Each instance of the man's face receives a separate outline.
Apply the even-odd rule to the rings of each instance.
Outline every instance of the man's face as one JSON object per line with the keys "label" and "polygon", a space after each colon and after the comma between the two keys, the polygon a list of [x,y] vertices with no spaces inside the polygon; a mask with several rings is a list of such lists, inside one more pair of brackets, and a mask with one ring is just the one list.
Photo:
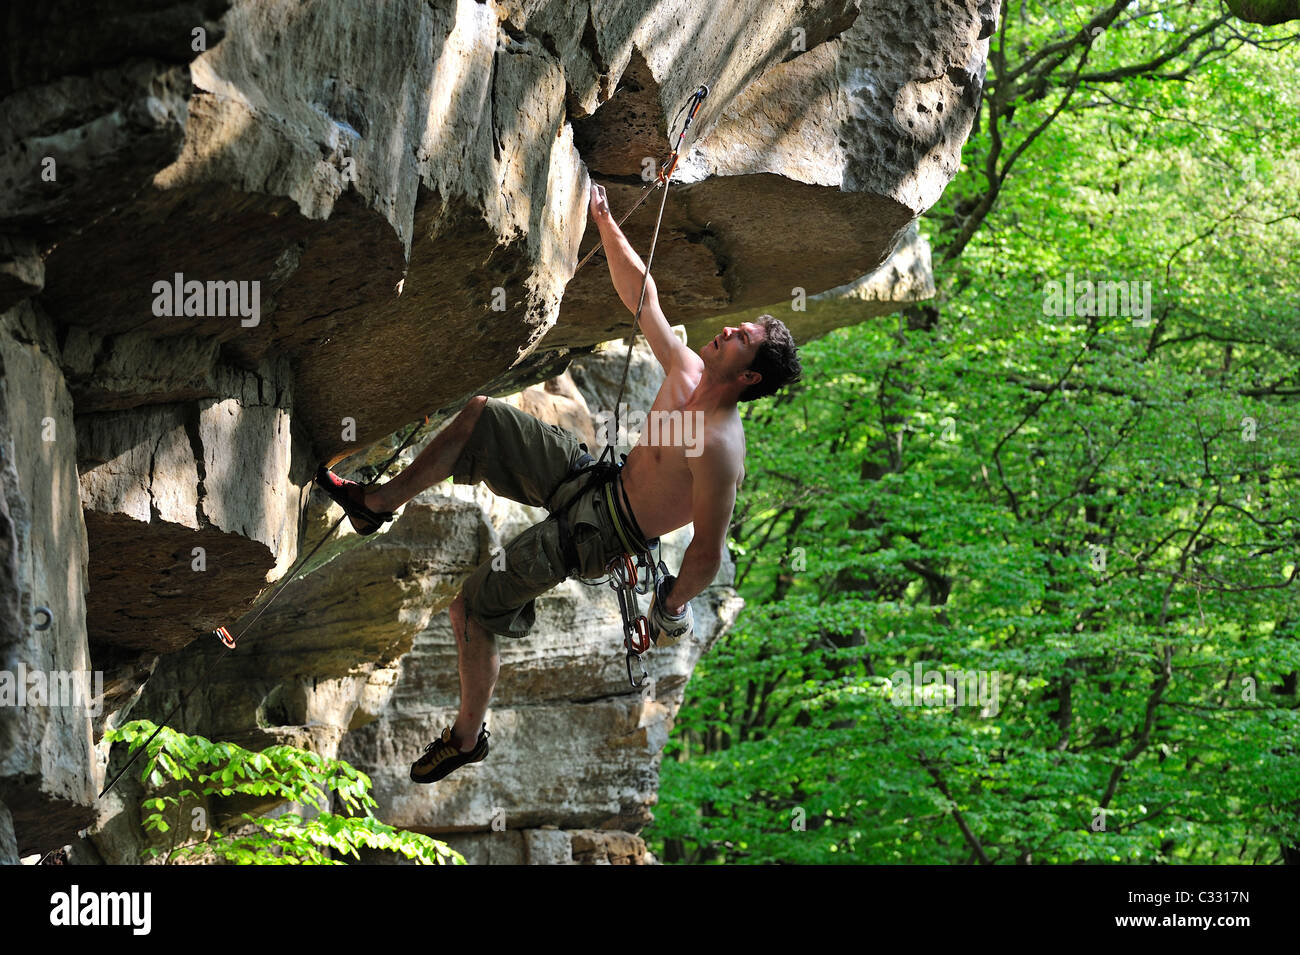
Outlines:
{"label": "man's face", "polygon": [[738,326],[726,326],[713,340],[700,348],[699,352],[706,365],[724,377],[732,377],[748,369],[752,363],[765,336],[765,328],[761,325],[749,321]]}

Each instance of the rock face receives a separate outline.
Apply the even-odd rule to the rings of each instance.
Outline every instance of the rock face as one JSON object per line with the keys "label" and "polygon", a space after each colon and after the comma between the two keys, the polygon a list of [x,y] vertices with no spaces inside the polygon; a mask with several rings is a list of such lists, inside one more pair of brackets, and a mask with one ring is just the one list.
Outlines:
{"label": "rock face", "polygon": [[[517,394],[522,407],[595,439],[591,412],[611,409],[622,365],[599,359],[563,378],[566,365],[630,327],[599,256],[575,274],[578,257],[596,241],[585,215],[588,180],[605,183],[617,214],[630,207],[675,140],[675,115],[699,84],[709,85],[667,198],[654,269],[666,313],[693,337],[768,310],[804,339],[930,295],[927,254],[912,225],[951,179],[976,112],[988,37],[999,13],[993,0],[737,0],[722,17],[714,5],[498,0],[121,0],[91,5],[49,0],[9,15],[0,95],[0,362],[0,612],[5,672],[100,672],[104,685],[94,705],[0,707],[0,835],[22,853],[57,847],[93,819],[100,836],[80,849],[86,859],[133,859],[130,788],[94,803],[104,776],[104,721],[164,713],[213,648],[206,631],[249,613],[326,526],[306,490],[317,461],[347,458],[345,469],[377,463],[394,432],[428,415],[433,429],[475,393]],[[248,741],[295,740],[373,767],[391,818],[428,832],[458,831],[474,858],[640,861],[635,832],[653,803],[656,756],[700,645],[662,662],[654,694],[623,694],[611,595],[559,588],[546,605],[548,637],[509,648],[489,761],[437,799],[404,791],[394,769],[455,701],[444,606],[493,538],[535,517],[467,493],[431,491],[364,549],[344,533],[315,558],[296,598],[266,612],[276,641],[252,645],[192,710],[186,729]],[[625,226],[635,247],[646,250],[661,196],[657,190]],[[724,577],[705,600],[713,633],[735,615]],[[652,359],[633,362],[642,400]]]}
{"label": "rock face", "polygon": [[[72,400],[60,374],[54,328],[25,302],[0,317],[0,582],[0,800],[5,805],[19,849],[54,848],[91,820],[90,805],[104,770],[94,752],[92,679],[78,679],[93,670],[86,637],[87,538],[77,497],[76,446]],[[55,692],[36,699],[29,674],[61,684]]]}
{"label": "rock face", "polygon": [[[932,205],[958,170],[960,151],[978,106],[988,37],[996,24],[997,3],[937,5],[901,0],[851,10],[822,33],[796,14],[785,21],[783,61],[737,85],[714,84],[697,120],[701,128],[669,202],[655,257],[659,297],[671,321],[686,323],[694,342],[710,339],[721,323],[708,320],[720,314],[748,316],[789,306],[796,288],[811,296],[850,283],[879,268],[905,239],[917,216]],[[585,161],[608,190],[612,210],[630,209],[644,187],[638,182],[647,158],[664,155],[672,145],[629,120],[637,135],[635,149],[622,138],[583,134],[584,123],[600,124],[603,112],[577,123]],[[620,332],[618,309],[611,310],[607,273],[598,267],[577,274],[566,289],[561,322],[543,344],[580,344],[593,324],[605,339]],[[624,75],[630,92],[616,94],[607,106],[643,118],[654,98],[654,70],[641,68]],[[645,207],[623,226],[635,248],[648,247],[655,216]],[[907,42],[912,30],[934,38],[936,44]],[[778,22],[782,15],[767,4],[765,22]],[[599,236],[590,225],[583,249],[595,244]]]}
{"label": "rock face", "polygon": [[[801,286],[796,297],[787,302],[773,305],[763,311],[783,321],[801,345],[834,329],[857,323],[865,319],[894,312],[904,305],[933,297],[935,293],[929,245],[912,224],[885,265],[844,285],[816,294],[809,294]],[[701,345],[713,339],[724,326],[734,326],[757,317],[754,313],[732,313],[693,323],[688,329],[691,345]]]}
{"label": "rock face", "polygon": [[[283,572],[296,556],[298,501],[310,476],[293,472],[287,367],[266,367],[254,372],[229,372],[220,390],[231,397],[80,415],[77,422],[77,444],[81,465],[80,495],[92,551],[92,573],[97,583],[88,603],[88,624],[98,643],[119,648],[169,653],[189,643],[194,631],[213,630],[241,612],[266,581],[268,572]],[[102,553],[108,566],[99,571],[94,560]]]}

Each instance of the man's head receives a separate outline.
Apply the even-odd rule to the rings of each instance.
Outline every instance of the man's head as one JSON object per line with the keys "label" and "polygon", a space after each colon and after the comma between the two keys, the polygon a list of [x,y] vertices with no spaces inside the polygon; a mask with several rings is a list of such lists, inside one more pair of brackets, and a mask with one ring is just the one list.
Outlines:
{"label": "man's head", "polygon": [[736,326],[727,326],[711,341],[700,349],[699,353],[714,374],[724,379],[734,379],[742,388],[736,401],[750,401],[770,395],[786,385],[799,380],[802,372],[796,345],[788,328],[780,321],[769,315],[763,315],[752,321]]}

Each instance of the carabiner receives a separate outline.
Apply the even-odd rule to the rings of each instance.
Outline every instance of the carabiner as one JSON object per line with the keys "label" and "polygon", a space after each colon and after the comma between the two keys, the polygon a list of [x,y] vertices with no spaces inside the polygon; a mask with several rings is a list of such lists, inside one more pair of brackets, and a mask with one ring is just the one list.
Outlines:
{"label": "carabiner", "polygon": [[647,618],[642,614],[636,618],[632,630],[628,630],[625,638],[628,648],[639,656],[650,649],[651,641]]}
{"label": "carabiner", "polygon": [[[630,685],[635,689],[643,689],[650,683],[650,677],[640,656],[633,653],[629,650],[626,655],[626,664]],[[632,660],[636,658],[640,671],[640,680],[633,675],[632,668]]]}

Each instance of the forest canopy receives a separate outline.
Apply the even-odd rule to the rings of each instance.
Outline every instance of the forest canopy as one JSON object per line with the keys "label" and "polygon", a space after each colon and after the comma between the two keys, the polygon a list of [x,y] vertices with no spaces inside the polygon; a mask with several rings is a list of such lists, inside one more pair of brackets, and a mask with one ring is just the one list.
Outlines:
{"label": "forest canopy", "polygon": [[648,840],[663,861],[731,863],[1275,863],[1300,861],[1300,697],[1300,269],[1300,23],[1256,27],[1218,3],[1011,4],[992,39],[980,118],[963,153],[963,171],[921,223],[932,248],[938,297],[803,345],[804,381],[788,392],[745,408],[749,470],[730,538],[745,607],[735,627],[705,655],[688,687],[662,769],[662,793]]}

